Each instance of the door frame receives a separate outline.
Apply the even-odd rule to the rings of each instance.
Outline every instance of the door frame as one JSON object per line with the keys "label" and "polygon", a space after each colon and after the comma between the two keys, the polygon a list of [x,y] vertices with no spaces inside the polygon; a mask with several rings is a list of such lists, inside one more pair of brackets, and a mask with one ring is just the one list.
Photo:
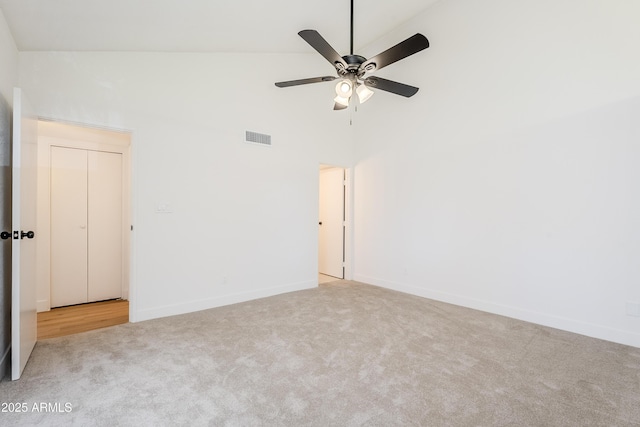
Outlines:
{"label": "door frame", "polygon": [[123,244],[122,257],[122,298],[130,301],[131,293],[131,265],[132,243],[131,229],[132,219],[131,150],[132,132],[120,130],[85,126],[74,123],[70,123],[40,119],[38,125],[38,226],[41,238],[38,253],[39,266],[38,273],[38,293],[37,308],[38,312],[51,310],[51,281],[50,277],[51,267],[50,258],[51,242],[50,237],[51,229],[50,206],[50,154],[52,146],[118,153],[123,155],[122,184],[123,205],[122,220],[122,240]]}
{"label": "door frame", "polygon": [[[319,181],[322,168],[328,168],[333,167],[345,170],[344,204],[345,216],[344,241],[344,280],[353,280],[353,222],[354,218],[353,211],[353,168],[337,164],[319,162],[316,176],[317,178],[316,192],[318,204],[316,212],[319,212],[319,202],[320,194]],[[318,233],[316,233],[316,250],[315,257],[316,275],[318,271],[318,250],[319,244]],[[313,224],[318,224],[317,214]]]}

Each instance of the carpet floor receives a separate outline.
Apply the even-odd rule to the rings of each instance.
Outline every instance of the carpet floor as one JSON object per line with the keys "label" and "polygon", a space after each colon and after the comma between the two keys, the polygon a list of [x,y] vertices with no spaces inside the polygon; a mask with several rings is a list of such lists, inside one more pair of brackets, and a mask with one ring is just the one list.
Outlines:
{"label": "carpet floor", "polygon": [[20,381],[0,383],[0,425],[154,426],[306,426],[386,426],[407,425],[452,426],[640,426],[640,349],[603,341],[359,283],[338,281],[312,289],[198,312],[39,341]]}

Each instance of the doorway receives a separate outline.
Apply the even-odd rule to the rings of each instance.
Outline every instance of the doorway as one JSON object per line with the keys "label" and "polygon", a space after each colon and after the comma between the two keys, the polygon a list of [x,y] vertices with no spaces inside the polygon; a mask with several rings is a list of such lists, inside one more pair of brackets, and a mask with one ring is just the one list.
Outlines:
{"label": "doorway", "polygon": [[[59,307],[110,300],[129,300],[129,271],[131,222],[130,207],[130,153],[131,137],[129,133],[40,120],[38,127],[38,225],[42,241],[38,248],[39,261],[37,306],[39,314]],[[100,305],[86,304],[84,312]]]}
{"label": "doorway", "polygon": [[51,281],[50,304],[51,308],[122,298],[122,153],[117,153],[56,146],[50,146],[50,218],[51,228],[50,243]]}
{"label": "doorway", "polygon": [[318,264],[319,283],[324,283],[345,278],[346,208],[346,169],[339,167],[321,164],[319,172],[319,181]]}

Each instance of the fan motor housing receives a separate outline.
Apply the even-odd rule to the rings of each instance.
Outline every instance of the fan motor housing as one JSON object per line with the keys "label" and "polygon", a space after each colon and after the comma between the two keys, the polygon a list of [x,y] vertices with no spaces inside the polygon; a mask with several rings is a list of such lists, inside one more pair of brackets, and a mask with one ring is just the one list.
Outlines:
{"label": "fan motor housing", "polygon": [[366,61],[366,60],[367,59],[362,56],[358,55],[346,55],[342,57],[344,61],[348,64],[348,68],[349,70],[353,69],[357,70],[360,65]]}

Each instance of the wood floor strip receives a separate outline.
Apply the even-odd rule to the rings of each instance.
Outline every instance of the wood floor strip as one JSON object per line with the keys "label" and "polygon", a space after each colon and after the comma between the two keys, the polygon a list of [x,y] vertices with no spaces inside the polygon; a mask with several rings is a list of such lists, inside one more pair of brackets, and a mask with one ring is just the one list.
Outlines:
{"label": "wood floor strip", "polygon": [[129,321],[129,302],[124,300],[109,301],[78,305],[53,309],[47,312],[38,313],[38,339],[42,339],[58,337],[126,323]]}

